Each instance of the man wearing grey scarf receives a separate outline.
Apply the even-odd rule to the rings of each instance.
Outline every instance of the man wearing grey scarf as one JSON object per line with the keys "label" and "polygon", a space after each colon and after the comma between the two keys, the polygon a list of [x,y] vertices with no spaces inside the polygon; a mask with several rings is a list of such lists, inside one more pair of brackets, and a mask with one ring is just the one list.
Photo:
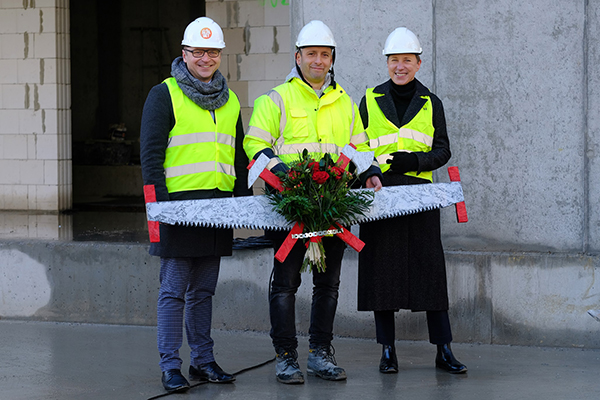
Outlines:
{"label": "man wearing grey scarf", "polygon": [[[244,135],[238,98],[228,87],[225,79],[218,69],[221,61],[221,53],[225,45],[221,28],[211,18],[201,17],[189,24],[184,33],[182,55],[172,62],[171,77],[151,89],[143,109],[140,154],[145,189],[154,191],[157,201],[201,199],[251,195],[251,191],[246,187],[248,159],[242,147]],[[221,256],[232,256],[233,230],[227,229],[205,228],[159,224],[159,242],[151,243],[149,254],[160,257],[160,286],[157,310],[157,339],[163,387],[169,393],[186,391],[191,386],[181,372],[182,359],[178,355],[183,340],[182,323],[185,314],[186,337],[191,350],[189,372],[189,379],[203,382],[224,383],[235,381],[235,377],[223,371],[215,361],[211,336],[212,300],[216,287]]]}
{"label": "man wearing grey scarf", "polygon": [[213,111],[228,102],[229,94],[227,83],[221,72],[217,69],[209,82],[204,82],[192,75],[188,69],[182,57],[177,57],[172,64],[171,75],[176,79],[179,86],[185,95],[201,108],[206,110]]}

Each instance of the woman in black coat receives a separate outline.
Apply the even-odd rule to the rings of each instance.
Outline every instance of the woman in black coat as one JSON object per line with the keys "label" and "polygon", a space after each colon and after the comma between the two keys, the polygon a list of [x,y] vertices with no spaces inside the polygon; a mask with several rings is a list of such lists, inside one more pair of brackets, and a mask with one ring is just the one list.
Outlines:
{"label": "woman in black coat", "polygon": [[[448,314],[448,298],[444,255],[440,235],[440,222],[439,209],[410,215],[361,224],[360,237],[366,244],[359,257],[358,311],[374,311],[377,341],[384,346],[379,369],[383,373],[396,373],[398,369],[394,343],[395,339],[394,312],[403,309],[426,311],[430,342],[437,345],[436,367],[452,373],[464,373],[468,369],[454,358],[450,346],[452,337]],[[442,102],[414,77],[421,64],[421,47],[414,33],[405,28],[397,28],[387,39],[384,51],[386,56],[390,80],[368,91],[360,103],[360,114],[383,173],[383,186],[426,184],[432,182],[432,171],[442,167],[451,157]]]}

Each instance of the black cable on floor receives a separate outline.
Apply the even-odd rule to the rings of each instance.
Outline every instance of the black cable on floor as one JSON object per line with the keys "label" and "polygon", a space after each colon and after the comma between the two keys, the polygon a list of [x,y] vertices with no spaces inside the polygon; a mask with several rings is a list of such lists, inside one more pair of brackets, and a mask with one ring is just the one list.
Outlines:
{"label": "black cable on floor", "polygon": [[[232,374],[235,376],[263,366],[275,361],[275,357],[273,357],[273,358],[258,364],[245,368],[234,373]],[[162,398],[170,395],[177,394],[178,394],[178,392],[175,392],[171,393],[165,393],[148,398],[148,400],[152,400]],[[206,381],[202,381],[204,382],[199,382],[192,385],[190,385],[190,389],[208,383],[210,383]]]}

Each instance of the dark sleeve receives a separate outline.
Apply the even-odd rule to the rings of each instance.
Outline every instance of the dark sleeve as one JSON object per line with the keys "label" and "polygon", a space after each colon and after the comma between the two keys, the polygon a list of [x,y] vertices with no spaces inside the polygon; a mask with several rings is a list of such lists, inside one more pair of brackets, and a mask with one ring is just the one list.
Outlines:
{"label": "dark sleeve", "polygon": [[361,174],[359,176],[360,181],[362,186],[366,188],[366,181],[372,176],[378,176],[380,180],[383,180],[383,175],[379,166],[370,166],[368,169]]}
{"label": "dark sleeve", "polygon": [[164,172],[164,167],[165,155],[170,131],[175,126],[175,120],[169,92],[166,84],[162,83],[151,89],[144,105],[142,117],[140,136],[140,158],[144,185],[154,185],[156,193],[157,201],[167,201],[170,199],[166,184],[166,180]]}
{"label": "dark sleeve", "polygon": [[248,158],[243,148],[244,133],[241,112],[240,112],[236,126],[235,158],[234,163],[236,178],[234,189],[234,196],[248,196],[253,194],[252,190],[248,186],[248,171],[247,167],[249,163]]}
{"label": "dark sleeve", "polygon": [[[261,154],[263,154],[269,158],[269,159],[278,158],[274,153],[272,149],[270,148],[265,148],[254,155],[253,159],[256,160],[259,158]],[[281,172],[286,173],[289,169],[289,168],[284,162],[280,162],[274,166],[269,170],[274,173],[279,172]]]}
{"label": "dark sleeve", "polygon": [[435,170],[441,167],[447,163],[451,156],[449,141],[446,125],[445,116],[441,100],[436,95],[431,95],[434,113],[433,114],[434,137],[431,151],[427,152],[414,152],[417,155],[419,166],[418,172]]}
{"label": "dark sleeve", "polygon": [[366,103],[366,96],[363,96],[360,103],[359,108],[359,112],[363,125],[364,128],[366,132],[366,130],[368,126],[368,113]]}

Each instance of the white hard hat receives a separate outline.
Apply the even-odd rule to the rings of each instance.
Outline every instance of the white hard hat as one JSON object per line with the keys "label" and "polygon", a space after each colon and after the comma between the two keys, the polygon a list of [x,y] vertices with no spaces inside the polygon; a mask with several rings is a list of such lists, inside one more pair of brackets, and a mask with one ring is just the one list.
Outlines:
{"label": "white hard hat", "polygon": [[422,49],[417,36],[411,31],[404,27],[398,27],[387,37],[383,51],[383,55],[398,54],[422,54]]}
{"label": "white hard hat", "polygon": [[299,48],[310,46],[322,46],[335,48],[336,44],[331,31],[328,26],[319,20],[312,20],[301,29],[296,42],[296,47]]}
{"label": "white hard hat", "polygon": [[193,47],[222,49],[226,47],[224,40],[223,32],[220,26],[210,18],[206,17],[199,17],[188,25],[185,30],[182,42],[182,45]]}

